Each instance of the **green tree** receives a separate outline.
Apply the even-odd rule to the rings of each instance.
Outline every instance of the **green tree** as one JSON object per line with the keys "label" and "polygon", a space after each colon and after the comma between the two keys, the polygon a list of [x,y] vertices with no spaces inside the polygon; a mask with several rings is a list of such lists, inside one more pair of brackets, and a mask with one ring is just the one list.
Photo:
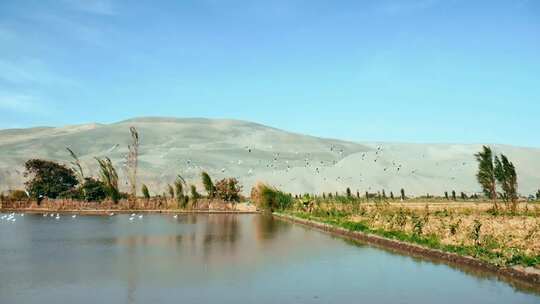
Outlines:
{"label": "green tree", "polygon": [[452,190],[452,200],[455,201],[457,200],[456,193],[456,191],[454,190]]}
{"label": "green tree", "polygon": [[487,146],[483,146],[483,150],[474,155],[478,163],[478,171],[476,175],[478,181],[481,186],[483,191],[485,195],[495,203],[496,203],[496,183],[494,163],[494,159],[493,154],[491,148]]}
{"label": "green tree", "polygon": [[201,177],[204,188],[209,198],[214,198],[216,194],[215,186],[214,185],[208,173],[203,171],[201,174]]}
{"label": "green tree", "polygon": [[242,187],[239,182],[236,178],[224,178],[216,183],[215,188],[216,193],[218,197],[226,201],[231,202],[238,202],[240,199],[240,194],[242,190]]}
{"label": "green tree", "polygon": [[24,177],[33,177],[25,183],[25,187],[31,198],[37,199],[38,203],[45,197],[55,199],[62,193],[74,189],[78,182],[78,181],[73,170],[65,166],[52,161],[37,159],[30,159],[25,164],[25,170]]}
{"label": "green tree", "polygon": [[503,191],[505,200],[511,203],[512,211],[515,211],[517,207],[517,175],[514,164],[509,161],[507,157],[503,154],[501,154],[500,158],[496,156],[495,159],[495,176]]}
{"label": "green tree", "polygon": [[143,184],[141,189],[143,196],[146,200],[150,199],[150,195],[148,187],[144,184]]}
{"label": "green tree", "polygon": [[120,200],[120,193],[118,185],[118,176],[117,172],[110,159],[107,157],[103,159],[95,158],[98,162],[100,169],[100,181],[105,184],[107,191],[108,196],[116,203]]}
{"label": "green tree", "polygon": [[401,200],[403,200],[403,202],[406,198],[405,191],[403,188],[400,190],[401,194]]}
{"label": "green tree", "polygon": [[346,190],[346,194],[347,198],[350,198],[351,196],[351,191],[349,187],[347,187]]}

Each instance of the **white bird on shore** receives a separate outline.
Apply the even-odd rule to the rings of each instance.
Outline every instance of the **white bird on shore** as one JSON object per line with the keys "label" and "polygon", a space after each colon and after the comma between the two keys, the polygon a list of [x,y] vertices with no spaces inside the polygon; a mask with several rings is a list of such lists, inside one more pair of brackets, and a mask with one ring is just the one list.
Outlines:
{"label": "white bird on shore", "polygon": [[52,213],[51,212],[50,217],[54,217],[54,213]]}
{"label": "white bird on shore", "polygon": [[177,219],[178,217],[178,215],[174,215],[173,218]]}
{"label": "white bird on shore", "polygon": [[115,215],[112,211],[109,215],[110,216],[114,216]]}
{"label": "white bird on shore", "polygon": [[60,218],[59,214],[57,214],[55,218],[57,220],[61,219]]}
{"label": "white bird on shore", "polygon": [[76,218],[77,216],[75,213],[73,216],[72,214],[72,218]]}
{"label": "white bird on shore", "polygon": [[129,220],[129,221],[133,221],[134,219],[134,217],[130,217]]}
{"label": "white bird on shore", "polygon": [[132,212],[131,217],[135,217],[136,215],[137,214],[133,213]]}
{"label": "white bird on shore", "polygon": [[143,218],[143,217],[142,213],[141,215],[138,216],[140,220],[141,219]]}
{"label": "white bird on shore", "polygon": [[17,219],[13,218],[12,217],[11,222],[15,222],[16,220]]}

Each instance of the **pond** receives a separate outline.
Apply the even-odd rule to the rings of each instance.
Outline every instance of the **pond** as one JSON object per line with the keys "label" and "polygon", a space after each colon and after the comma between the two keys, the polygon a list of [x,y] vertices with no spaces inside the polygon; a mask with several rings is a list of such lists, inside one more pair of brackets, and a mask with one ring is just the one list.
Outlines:
{"label": "pond", "polygon": [[351,243],[314,230],[261,215],[204,214],[196,215],[146,215],[130,219],[130,215],[100,216],[81,216],[61,215],[57,217],[27,214],[15,216],[16,221],[0,220],[0,302],[4,304],[21,303],[302,303],[540,303],[539,295],[518,290],[490,276],[480,276],[448,266],[393,253],[366,245]]}

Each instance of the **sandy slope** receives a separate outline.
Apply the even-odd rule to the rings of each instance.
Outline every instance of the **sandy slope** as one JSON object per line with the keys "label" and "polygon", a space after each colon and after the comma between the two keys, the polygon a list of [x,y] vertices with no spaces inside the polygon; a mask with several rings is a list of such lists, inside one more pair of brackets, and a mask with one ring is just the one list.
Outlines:
{"label": "sandy slope", "polygon": [[[446,190],[473,192],[479,191],[474,175],[476,168],[473,154],[480,149],[480,145],[438,144],[356,143],[296,134],[249,122],[228,120],[157,118],[139,118],[112,124],[91,124],[50,128],[0,130],[0,190],[19,187],[24,180],[22,165],[28,158],[43,158],[69,162],[71,158],[64,147],[70,147],[80,155],[88,174],[97,175],[97,166],[94,157],[109,156],[118,167],[122,176],[122,165],[129,140],[129,126],[136,126],[141,136],[140,178],[155,193],[163,192],[167,183],[172,183],[176,175],[180,174],[199,186],[199,175],[202,169],[208,171],[215,179],[233,175],[243,182],[246,194],[256,180],[266,181],[293,193],[312,192],[344,191],[347,186],[362,193],[367,190],[375,192],[382,189],[396,193],[403,187],[410,194],[441,194]],[[517,166],[521,193],[530,194],[540,187],[540,149],[493,145],[494,150],[507,154]]]}

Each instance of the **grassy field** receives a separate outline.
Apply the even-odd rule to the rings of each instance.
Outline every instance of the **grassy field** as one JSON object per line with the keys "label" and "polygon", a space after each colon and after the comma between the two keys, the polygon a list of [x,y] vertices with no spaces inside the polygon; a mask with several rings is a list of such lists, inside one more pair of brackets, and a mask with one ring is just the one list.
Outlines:
{"label": "grassy field", "polygon": [[452,202],[444,200],[415,200],[400,202],[379,201],[375,202],[343,198],[327,199],[298,200],[287,213],[299,217],[326,223],[356,231],[360,231],[418,244],[432,248],[474,257],[499,266],[523,265],[540,268],[540,202],[520,203],[517,210],[513,212],[503,203],[499,203],[496,209],[491,202]]}

